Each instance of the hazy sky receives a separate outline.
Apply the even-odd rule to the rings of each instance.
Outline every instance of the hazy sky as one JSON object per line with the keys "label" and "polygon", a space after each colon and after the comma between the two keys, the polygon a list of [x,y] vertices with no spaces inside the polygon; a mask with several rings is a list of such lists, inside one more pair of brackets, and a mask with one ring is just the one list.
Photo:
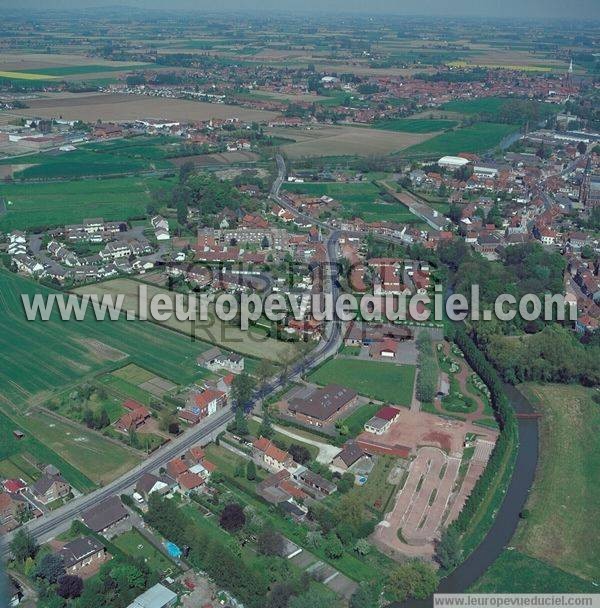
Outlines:
{"label": "hazy sky", "polygon": [[467,15],[524,18],[541,18],[600,19],[600,0],[264,0],[260,1],[252,0],[176,0],[127,0],[120,2],[113,0],[21,0],[17,3],[13,0],[0,0],[0,8],[14,9],[21,8],[63,9],[108,6],[115,7],[119,5],[154,8],[207,10],[213,12],[217,10],[240,10],[313,11],[410,14],[425,15]]}

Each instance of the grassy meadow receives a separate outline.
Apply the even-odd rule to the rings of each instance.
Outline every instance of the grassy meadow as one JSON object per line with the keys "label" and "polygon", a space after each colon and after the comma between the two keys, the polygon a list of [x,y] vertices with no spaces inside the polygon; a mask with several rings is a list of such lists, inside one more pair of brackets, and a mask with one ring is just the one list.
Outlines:
{"label": "grassy meadow", "polygon": [[518,130],[518,126],[506,124],[481,122],[470,126],[443,133],[421,143],[404,150],[401,154],[408,157],[440,157],[446,155],[455,155],[462,152],[481,153],[493,148],[499,144],[504,138]]}
{"label": "grassy meadow", "polygon": [[600,406],[591,399],[598,391],[575,385],[542,384],[528,384],[523,386],[525,393],[542,414],[540,422],[540,455],[535,481],[526,506],[529,515],[519,526],[513,542],[520,551],[576,576],[597,582],[600,569],[600,521],[597,515],[597,508],[600,503],[600,488],[597,482],[600,469],[600,445],[597,438],[600,427]]}

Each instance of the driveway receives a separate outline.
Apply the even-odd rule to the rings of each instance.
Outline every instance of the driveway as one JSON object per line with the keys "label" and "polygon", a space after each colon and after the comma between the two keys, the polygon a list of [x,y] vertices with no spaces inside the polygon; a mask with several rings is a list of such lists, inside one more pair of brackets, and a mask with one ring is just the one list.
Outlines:
{"label": "driveway", "polygon": [[[298,441],[311,445],[319,449],[319,453],[316,458],[317,462],[328,465],[342,449],[338,447],[308,438],[303,435],[295,433],[284,427],[274,424],[272,425],[273,429],[280,433]],[[260,423],[261,419],[258,417],[254,415],[252,418]]]}

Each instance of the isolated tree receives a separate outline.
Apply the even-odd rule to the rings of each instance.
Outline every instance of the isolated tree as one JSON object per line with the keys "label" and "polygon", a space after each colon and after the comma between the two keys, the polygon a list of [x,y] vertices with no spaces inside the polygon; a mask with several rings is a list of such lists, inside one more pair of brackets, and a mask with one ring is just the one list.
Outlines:
{"label": "isolated tree", "polygon": [[232,383],[232,389],[231,389],[233,401],[237,409],[245,409],[250,402],[252,398],[254,390],[254,382],[250,376],[246,372],[242,372],[235,377]]}
{"label": "isolated tree", "polygon": [[312,584],[307,591],[295,597],[291,598],[288,604],[288,608],[329,608],[332,606],[333,594],[325,588]]}
{"label": "isolated tree", "polygon": [[23,562],[29,557],[34,558],[39,550],[39,546],[36,541],[26,528],[22,527],[16,533],[9,545],[10,550],[15,559],[19,562]]}
{"label": "isolated tree", "polygon": [[243,408],[236,408],[235,413],[235,428],[237,433],[243,436],[248,434],[248,426],[245,414]]}
{"label": "isolated tree", "polygon": [[370,552],[371,548],[370,544],[366,539],[362,538],[356,542],[355,547],[354,547],[356,552],[360,555],[366,555]]}
{"label": "isolated tree", "polygon": [[80,577],[72,575],[63,575],[58,581],[57,594],[66,599],[70,599],[79,597],[83,590],[83,582]]}
{"label": "isolated tree", "polygon": [[95,427],[95,423],[94,414],[92,410],[90,408],[86,407],[83,412],[82,422],[90,429]]}
{"label": "isolated tree", "polygon": [[287,450],[292,457],[297,463],[301,464],[305,464],[310,461],[311,457],[309,450],[305,447],[297,444],[290,444]]}
{"label": "isolated tree", "polygon": [[220,524],[222,528],[232,533],[239,531],[244,526],[246,518],[242,507],[236,503],[228,503],[223,510],[220,517]]}
{"label": "isolated tree", "polygon": [[275,367],[272,362],[266,359],[262,359],[258,365],[256,369],[255,374],[261,384],[267,380],[273,375],[275,371]]}
{"label": "isolated tree", "polygon": [[265,437],[270,438],[273,436],[274,432],[271,421],[271,418],[268,409],[263,407],[263,414],[261,424],[259,428],[259,435]]}
{"label": "isolated tree", "polygon": [[52,584],[56,583],[59,578],[65,574],[65,570],[62,559],[58,554],[48,553],[42,557],[35,570],[35,575],[36,577],[45,579],[48,583]]}
{"label": "isolated tree", "polygon": [[340,558],[343,554],[344,549],[342,544],[340,540],[336,534],[332,530],[327,536],[325,540],[324,550],[326,555],[332,559],[336,559]]}
{"label": "isolated tree", "polygon": [[102,407],[98,418],[97,427],[101,429],[108,427],[110,424],[110,419],[107,411],[105,407]]}
{"label": "isolated tree", "polygon": [[246,470],[246,476],[249,481],[254,481],[256,478],[256,466],[254,462],[255,461],[250,460],[247,465]]}
{"label": "isolated tree", "polygon": [[258,550],[261,554],[268,555],[282,555],[285,544],[283,537],[271,527],[267,527],[259,534],[257,543],[258,545]]}
{"label": "isolated tree", "polygon": [[289,601],[295,594],[295,586],[290,582],[285,581],[283,582],[278,582],[273,585],[267,600],[267,608],[288,608]]}

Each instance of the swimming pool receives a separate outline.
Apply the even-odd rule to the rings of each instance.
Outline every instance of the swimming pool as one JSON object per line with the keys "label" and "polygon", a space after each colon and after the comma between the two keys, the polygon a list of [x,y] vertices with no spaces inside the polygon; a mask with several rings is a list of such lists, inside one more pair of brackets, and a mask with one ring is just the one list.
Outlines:
{"label": "swimming pool", "polygon": [[165,546],[170,556],[176,558],[180,558],[182,554],[182,552],[180,548],[175,544],[170,541],[166,541]]}

